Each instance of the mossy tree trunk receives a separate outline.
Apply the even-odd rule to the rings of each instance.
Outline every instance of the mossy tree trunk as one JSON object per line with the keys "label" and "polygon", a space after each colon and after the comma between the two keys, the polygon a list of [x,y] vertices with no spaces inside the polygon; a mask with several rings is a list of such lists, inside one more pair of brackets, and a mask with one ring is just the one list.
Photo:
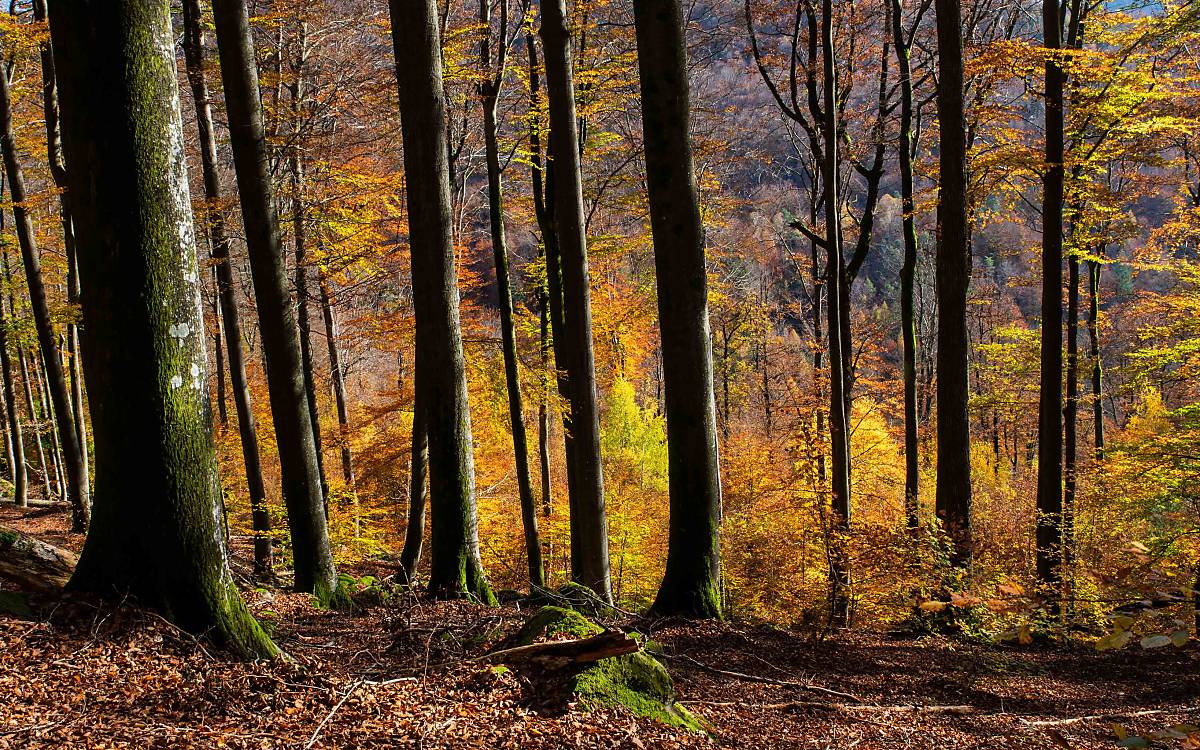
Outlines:
{"label": "mossy tree trunk", "polygon": [[208,633],[244,657],[268,657],[278,652],[245,607],[230,575],[221,527],[220,495],[208,397],[199,272],[197,265],[180,114],[169,3],[164,0],[129,1],[55,0],[50,9],[52,37],[59,67],[64,144],[70,165],[69,198],[79,234],[87,376],[96,442],[96,504],[93,522],[70,587],[104,594],[129,593],[192,633]]}
{"label": "mossy tree trunk", "polygon": [[84,533],[90,520],[91,509],[88,474],[83,462],[81,444],[72,413],[71,400],[48,304],[41,268],[41,257],[31,218],[25,206],[26,197],[23,171],[17,155],[13,131],[11,98],[7,76],[0,76],[0,142],[13,203],[13,211],[39,347],[46,367],[47,385],[56,413],[62,417],[59,429],[62,438],[68,498],[72,509],[72,531]]}
{"label": "mossy tree trunk", "polygon": [[722,511],[708,311],[704,236],[690,143],[689,104],[684,17],[680,0],[634,0],[650,220],[654,244],[668,440],[670,524],[666,571],[653,606],[655,613],[718,618],[721,614],[719,526]]}
{"label": "mossy tree trunk", "polygon": [[272,192],[257,67],[244,0],[214,0],[213,7],[230,134],[259,319],[271,407],[279,453],[283,493],[292,538],[296,589],[323,597],[334,592],[337,578],[329,541],[312,421],[306,395],[297,322],[292,310]]}
{"label": "mossy tree trunk", "polygon": [[587,251],[572,54],[572,42],[565,0],[543,0],[541,26],[550,121],[549,157],[553,160],[553,209],[562,284],[563,325],[561,347],[564,354],[570,419],[567,432],[574,438],[569,457],[571,468],[570,488],[572,577],[611,603],[611,589],[606,512],[599,432],[599,414],[594,360]]}
{"label": "mossy tree trunk", "polygon": [[965,569],[971,562],[972,510],[970,455],[968,331],[966,306],[971,273],[970,236],[967,198],[966,139],[961,13],[958,0],[938,0],[936,5],[939,58],[938,110],[939,114],[939,166],[938,243],[936,265],[936,284],[938,304],[937,389],[937,436],[936,513],[953,543],[952,564]]}
{"label": "mossy tree trunk", "polygon": [[438,598],[469,596],[488,602],[495,601],[481,566],[478,540],[470,417],[459,318],[459,301],[453,250],[444,94],[437,9],[433,0],[391,0],[390,9],[403,142],[416,330],[418,402],[428,440],[431,523],[429,593]]}
{"label": "mossy tree trunk", "polygon": [[[209,90],[205,75],[204,38],[200,0],[183,0],[185,64],[196,110],[206,207],[205,215],[215,269],[220,312],[224,327],[224,341],[227,357],[251,508],[252,529],[254,534],[254,572],[258,581],[273,578],[273,548],[270,519],[267,507],[256,421],[253,411],[242,344],[241,319],[237,304],[235,284],[230,256],[230,242],[223,213],[220,208],[221,191],[217,165],[216,143]],[[223,381],[219,357],[217,377]]]}

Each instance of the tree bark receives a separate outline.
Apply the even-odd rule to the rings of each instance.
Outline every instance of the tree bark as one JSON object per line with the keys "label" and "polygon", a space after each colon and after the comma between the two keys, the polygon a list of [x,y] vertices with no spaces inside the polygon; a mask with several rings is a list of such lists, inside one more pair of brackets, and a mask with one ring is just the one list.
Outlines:
{"label": "tree bark", "polygon": [[1062,530],[1062,562],[1067,581],[1074,550],[1074,509],[1077,490],[1077,427],[1079,394],[1078,379],[1078,342],[1080,263],[1077,256],[1072,252],[1068,258],[1068,296],[1066,334],[1067,341],[1064,419],[1064,480]]}
{"label": "tree bark", "polygon": [[844,394],[845,378],[842,330],[843,268],[839,189],[838,91],[833,43],[833,17],[832,0],[822,0],[821,34],[823,81],[823,108],[822,129],[824,156],[821,166],[825,209],[825,244],[828,257],[827,274],[828,292],[827,339],[830,368],[830,408],[832,517],[829,531],[830,603],[831,623],[842,628],[850,623],[850,574],[846,537],[850,529],[849,427]]}
{"label": "tree bark", "polygon": [[438,598],[473,597],[489,603],[495,600],[481,566],[478,540],[470,418],[458,307],[459,303],[452,232],[444,94],[437,9],[433,0],[390,0],[392,35],[399,95],[404,156],[416,326],[418,400],[428,436],[431,524],[429,593]]}
{"label": "tree bark", "polygon": [[68,498],[72,508],[72,531],[79,533],[86,531],[91,513],[89,482],[82,456],[81,446],[71,409],[70,396],[59,353],[41,271],[41,259],[32,222],[25,205],[26,198],[23,172],[17,156],[13,132],[12,111],[8,77],[0,74],[0,141],[13,204],[13,213],[24,266],[32,311],[39,345],[47,370],[48,385],[55,412],[63,417],[60,429],[63,444]]}
{"label": "tree bark", "polygon": [[570,416],[569,433],[573,436],[571,518],[572,578],[594,590],[604,601],[612,601],[602,463],[600,451],[598,404],[591,330],[592,326],[586,239],[570,33],[565,0],[543,0],[541,26],[550,117],[550,156],[554,164],[554,215],[563,291],[563,337]]}
{"label": "tree bark", "polygon": [[970,455],[968,328],[966,306],[971,274],[964,87],[962,19],[959,0],[938,0],[935,8],[939,51],[938,109],[939,133],[939,168],[938,243],[936,265],[938,324],[936,367],[937,446],[936,513],[952,543],[951,564],[969,570],[972,554],[972,493]]}
{"label": "tree bark", "polygon": [[667,425],[670,520],[666,570],[652,609],[657,613],[707,618],[721,616],[719,525],[721,514],[721,493],[707,295],[706,252],[689,133],[690,101],[686,56],[685,21],[680,0],[634,0],[649,210],[654,244]]}
{"label": "tree bark", "polygon": [[322,599],[334,595],[337,577],[329,542],[311,415],[306,398],[297,322],[292,313],[271,186],[256,63],[244,0],[214,0],[213,8],[233,153],[259,319],[271,407],[279,452],[283,494],[293,543],[296,590],[313,593]]}
{"label": "tree bark", "polygon": [[69,196],[79,234],[87,376],[97,445],[95,517],[69,587],[103,594],[130,593],[192,633],[207,633],[245,658],[269,657],[279,653],[247,610],[228,570],[220,518],[220,494],[209,403],[204,386],[206,374],[200,291],[185,161],[169,3],[164,0],[100,3],[95,0],[55,0],[49,11],[59,72],[64,144],[70,165]]}
{"label": "tree bark", "polygon": [[904,507],[907,526],[912,533],[919,528],[919,445],[917,403],[915,287],[915,278],[918,259],[918,239],[915,220],[913,161],[914,152],[913,121],[914,102],[909,43],[904,30],[902,0],[891,0],[891,13],[893,44],[899,68],[900,86],[899,157],[901,198],[903,215],[902,232],[904,247],[903,260],[900,273],[901,289],[902,358],[904,402],[904,444],[905,466]]}
{"label": "tree bark", "polygon": [[[14,487],[14,503],[19,507],[26,507],[28,503],[28,475],[25,460],[24,442],[18,403],[13,381],[14,375],[9,346],[9,323],[5,315],[3,299],[0,297],[0,377],[2,377],[3,397],[12,456],[12,476]],[[0,212],[0,230],[3,230],[3,214]]]}
{"label": "tree bark", "polygon": [[[205,224],[210,238],[220,312],[224,327],[224,342],[229,366],[230,382],[237,419],[250,503],[254,546],[254,573],[257,581],[273,579],[273,547],[270,518],[267,507],[256,421],[253,411],[242,344],[241,317],[238,309],[230,252],[231,242],[226,230],[225,217],[220,208],[221,190],[217,167],[216,143],[209,90],[205,74],[204,41],[200,0],[183,0],[185,62],[196,113],[206,203]],[[223,378],[218,358],[218,378]]]}
{"label": "tree bark", "polygon": [[[1095,458],[1100,461],[1104,458],[1105,444],[1103,397],[1103,364],[1101,359],[1099,335],[1099,289],[1102,266],[1099,261],[1093,260],[1088,262],[1089,280],[1089,312],[1088,321],[1090,370]],[[1105,250],[1101,247],[1101,256]]]}
{"label": "tree bark", "polygon": [[1036,573],[1041,583],[1057,592],[1061,583],[1063,488],[1063,358],[1062,292],[1064,171],[1064,72],[1056,56],[1062,45],[1061,9],[1059,0],[1043,0],[1042,11],[1044,46],[1049,54],[1045,66],[1045,169],[1043,179],[1043,200],[1041,325],[1041,358],[1039,400],[1037,491]]}

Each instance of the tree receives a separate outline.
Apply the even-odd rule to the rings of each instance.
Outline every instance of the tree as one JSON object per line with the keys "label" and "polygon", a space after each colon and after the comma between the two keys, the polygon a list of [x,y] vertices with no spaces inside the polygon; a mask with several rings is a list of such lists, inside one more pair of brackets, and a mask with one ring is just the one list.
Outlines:
{"label": "tree", "polygon": [[[233,272],[230,256],[230,241],[220,206],[221,190],[217,167],[216,141],[208,86],[205,74],[204,41],[200,0],[184,0],[183,7],[185,64],[196,113],[206,206],[204,215],[212,249],[221,319],[224,326],[224,337],[251,508],[254,537],[255,576],[260,580],[273,576],[273,546],[269,514],[266,507],[266,493],[263,480],[256,421],[253,412],[242,344],[241,322],[236,300]],[[216,377],[223,380],[219,356]]]}
{"label": "tree", "polygon": [[1036,567],[1039,580],[1047,586],[1057,588],[1061,581],[1061,544],[1063,497],[1063,326],[1062,322],[1064,179],[1064,72],[1058,54],[1062,46],[1061,3],[1057,0],[1042,0],[1043,45],[1046,51],[1045,74],[1045,130],[1042,211],[1041,357],[1039,399],[1037,495]]}
{"label": "tree", "polygon": [[69,392],[48,303],[41,267],[41,256],[27,204],[24,174],[17,154],[12,122],[13,110],[7,74],[0,74],[0,144],[13,202],[13,214],[23,261],[31,306],[40,350],[46,367],[47,383],[55,411],[60,417],[59,431],[63,442],[68,496],[72,509],[72,530],[81,533],[87,529],[91,514],[89,480],[82,456],[82,449],[72,412]]}
{"label": "tree", "polygon": [[[0,297],[0,375],[2,382],[5,414],[11,453],[11,475],[13,482],[13,501],[20,508],[28,505],[28,477],[20,413],[14,386],[14,375],[10,351],[10,330],[11,318],[6,319],[3,301]],[[4,215],[0,212],[0,231],[4,224]]]}
{"label": "tree", "polygon": [[961,10],[957,0],[938,0],[936,5],[938,48],[939,191],[936,284],[938,299],[937,381],[937,458],[936,511],[953,544],[952,563],[965,569],[971,561],[971,523],[972,495],[970,461],[970,441],[967,297],[971,275],[964,86]]}
{"label": "tree", "polygon": [[666,570],[653,607],[656,613],[719,618],[721,611],[719,524],[722,513],[708,308],[708,293],[705,245],[689,135],[689,89],[686,60],[685,21],[680,0],[637,0],[634,5],[638,47],[647,187],[654,244],[667,425],[670,511],[669,544]]}
{"label": "tree", "polygon": [[488,186],[490,229],[499,300],[502,346],[508,397],[509,413],[523,529],[525,537],[528,574],[531,589],[544,588],[545,578],[530,469],[516,345],[507,243],[505,232],[502,178],[498,140],[497,108],[506,72],[507,57],[510,47],[508,8],[507,0],[501,2],[497,48],[493,65],[490,0],[480,0],[480,69],[484,78],[478,86],[483,110],[483,130]]}
{"label": "tree", "polygon": [[569,405],[568,433],[572,436],[571,462],[570,510],[572,578],[594,590],[604,601],[611,601],[611,590],[602,462],[600,452],[598,404],[592,336],[592,322],[582,184],[570,31],[565,0],[543,0],[541,31],[550,119],[549,159],[553,162],[553,213],[561,275],[563,318],[561,348],[565,366],[567,391],[563,394]]}
{"label": "tree", "polygon": [[64,144],[70,165],[69,198],[79,233],[87,377],[96,443],[96,503],[92,525],[70,587],[103,594],[126,592],[159,609],[188,632],[210,634],[244,657],[268,657],[279,653],[246,609],[228,568],[220,525],[220,497],[208,400],[200,291],[184,153],[169,2],[107,2],[102,9],[87,0],[55,0],[49,13],[59,75]]}
{"label": "tree", "polygon": [[418,404],[427,434],[431,523],[429,592],[439,598],[470,596],[486,602],[495,601],[481,565],[478,540],[470,420],[459,317],[459,303],[451,229],[447,142],[438,14],[433,0],[390,0],[390,11],[403,140],[416,328]]}
{"label": "tree", "polygon": [[333,596],[337,578],[329,542],[313,429],[305,389],[296,318],[292,312],[271,185],[256,62],[244,0],[214,0],[213,9],[232,146],[266,366],[270,403],[278,447],[283,494],[292,538],[296,590],[314,593],[321,599]]}

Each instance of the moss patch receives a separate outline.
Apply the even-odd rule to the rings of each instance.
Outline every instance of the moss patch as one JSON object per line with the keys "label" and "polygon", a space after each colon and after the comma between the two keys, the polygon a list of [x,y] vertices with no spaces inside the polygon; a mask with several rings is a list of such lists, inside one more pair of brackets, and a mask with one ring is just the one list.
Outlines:
{"label": "moss patch", "polygon": [[602,629],[574,610],[553,606],[544,606],[526,622],[510,641],[515,646],[529,645],[537,641],[553,639],[560,636],[570,636],[574,638],[584,638],[601,633]]}
{"label": "moss patch", "polygon": [[25,597],[20,593],[8,591],[0,591],[0,613],[5,613],[13,616],[19,619],[30,620],[34,619],[34,614]]}
{"label": "moss patch", "polygon": [[632,654],[602,660],[579,673],[571,680],[571,689],[589,708],[624,706],[636,714],[672,726],[702,731],[701,725],[686,709],[675,704],[673,680],[661,663],[643,651]]}

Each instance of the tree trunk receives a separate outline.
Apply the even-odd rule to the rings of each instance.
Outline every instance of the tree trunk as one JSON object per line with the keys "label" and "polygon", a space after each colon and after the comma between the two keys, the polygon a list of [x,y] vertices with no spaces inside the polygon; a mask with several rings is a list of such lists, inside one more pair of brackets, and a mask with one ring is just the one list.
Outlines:
{"label": "tree trunk", "polygon": [[1077,429],[1078,407],[1078,339],[1080,264],[1075,254],[1071,253],[1068,259],[1068,290],[1067,321],[1066,389],[1064,413],[1064,485],[1062,527],[1062,562],[1066,578],[1069,582],[1069,572],[1074,550],[1074,508],[1077,491]]}
{"label": "tree trunk", "polygon": [[[270,518],[267,508],[256,421],[253,411],[242,345],[241,324],[230,257],[230,240],[227,234],[224,215],[220,208],[221,192],[217,166],[217,153],[209,90],[205,74],[204,44],[200,0],[183,0],[185,36],[184,51],[188,77],[195,105],[206,203],[205,222],[210,237],[221,317],[224,327],[224,342],[229,366],[230,382],[237,419],[250,503],[254,546],[254,574],[258,581],[273,579],[273,547]],[[218,358],[218,378],[223,378]]]}
{"label": "tree trunk", "polygon": [[566,375],[569,381],[570,432],[575,442],[570,458],[574,466],[571,508],[572,578],[594,590],[606,603],[612,601],[602,463],[600,451],[598,402],[591,333],[592,328],[587,253],[571,44],[565,0],[542,0],[542,35],[550,118],[550,154],[554,164],[554,214],[563,290],[563,347],[566,358]]}
{"label": "tree trunk", "polygon": [[502,344],[516,475],[527,557],[528,581],[532,591],[546,586],[530,468],[517,354],[512,295],[503,210],[503,192],[498,137],[497,113],[498,101],[505,73],[505,63],[508,46],[508,4],[502,2],[498,48],[494,70],[491,51],[490,0],[480,0],[480,68],[489,79],[480,84],[483,121],[491,238],[497,282]]}
{"label": "tree trunk", "polygon": [[969,571],[972,554],[972,491],[970,463],[969,381],[967,303],[971,272],[966,163],[966,139],[961,11],[959,0],[938,0],[936,6],[939,59],[938,101],[939,143],[939,167],[938,242],[936,268],[938,324],[936,364],[937,451],[935,510],[953,544],[951,563]]}
{"label": "tree trunk", "polygon": [[1059,0],[1042,0],[1044,45],[1049,53],[1045,66],[1045,169],[1043,181],[1042,282],[1041,311],[1041,359],[1038,436],[1036,567],[1038,578],[1047,588],[1057,592],[1061,583],[1063,487],[1063,415],[1062,290],[1064,170],[1064,73],[1055,55],[1061,47],[1061,10]]}
{"label": "tree trunk", "polygon": [[89,484],[71,408],[69,391],[56,341],[41,270],[41,260],[32,222],[26,208],[26,197],[23,171],[17,157],[12,120],[12,107],[7,76],[0,74],[0,140],[13,203],[13,212],[26,275],[27,286],[40,349],[46,365],[48,385],[55,411],[64,417],[60,426],[65,456],[68,497],[72,510],[72,531],[79,533],[86,531],[91,515]]}
{"label": "tree trunk", "polygon": [[705,245],[689,135],[690,108],[686,58],[685,21],[680,0],[634,0],[649,207],[654,248],[664,376],[668,448],[670,523],[666,570],[652,609],[659,614],[718,618],[721,614],[719,525],[722,512],[708,311]]}
{"label": "tree trunk", "polygon": [[361,536],[361,513],[353,468],[352,456],[349,440],[349,424],[345,377],[337,345],[337,330],[330,297],[328,278],[321,272],[319,282],[320,299],[325,328],[331,379],[339,423],[339,441],[342,475],[346,490],[351,494],[355,538]]}
{"label": "tree trunk", "polygon": [[[13,381],[14,377],[9,345],[9,323],[5,315],[3,299],[0,297],[0,377],[2,377],[3,397],[12,455],[12,476],[14,487],[14,501],[17,506],[24,507],[28,505],[27,468],[26,470],[24,443],[19,409]],[[3,229],[3,215],[0,213],[0,229]]]}
{"label": "tree trunk", "polygon": [[97,441],[95,517],[69,587],[104,594],[129,593],[192,633],[207,633],[246,658],[268,657],[279,653],[248,612],[230,574],[220,526],[220,495],[206,378],[200,291],[185,161],[169,3],[162,0],[97,4],[94,0],[55,0],[49,12],[60,77],[64,143],[70,165],[69,197],[79,233],[87,375]]}
{"label": "tree trunk", "polygon": [[[1089,313],[1087,325],[1089,336],[1089,355],[1091,366],[1091,390],[1093,417],[1094,443],[1095,456],[1098,461],[1104,459],[1105,441],[1103,398],[1103,367],[1099,345],[1099,290],[1102,265],[1098,260],[1088,261],[1089,283]],[[1102,246],[1099,254],[1103,255],[1104,250]]]}
{"label": "tree trunk", "polygon": [[224,374],[225,366],[223,346],[223,328],[219,303],[219,283],[214,272],[213,278],[214,282],[212,312],[214,327],[213,343],[216,361],[215,370],[216,383],[217,387],[216,400],[218,411],[218,419],[221,430],[224,430],[228,423],[227,397]]}
{"label": "tree trunk", "polygon": [[891,0],[892,35],[900,76],[899,164],[900,168],[904,251],[900,274],[903,359],[905,485],[904,506],[907,525],[912,533],[919,528],[919,445],[917,403],[915,285],[915,277],[918,258],[918,240],[915,221],[913,162],[913,91],[909,44],[904,30],[902,0]]}
{"label": "tree trunk", "polygon": [[244,0],[214,0],[213,7],[233,153],[259,319],[271,407],[279,453],[283,495],[287,508],[296,570],[295,589],[326,598],[334,593],[337,577],[329,542],[311,415],[306,398],[297,322],[292,313],[271,186],[256,63]]}
{"label": "tree trunk", "polygon": [[414,395],[411,446],[410,485],[405,540],[401,555],[401,572],[405,582],[411,584],[415,582],[416,569],[422,555],[426,509],[425,498],[428,486],[428,456],[429,445],[418,386],[420,376],[418,367],[414,365]]}
{"label": "tree trunk", "polygon": [[837,102],[838,98],[833,37],[832,0],[822,0],[821,36],[823,75],[823,118],[822,127],[824,158],[821,166],[825,209],[825,242],[828,258],[826,277],[828,285],[827,343],[830,368],[830,408],[832,516],[829,540],[831,625],[842,627],[849,625],[850,609],[850,575],[846,536],[850,529],[849,433],[844,392],[845,379],[842,331],[842,286],[844,282],[840,221]]}
{"label": "tree trunk", "polygon": [[470,420],[459,316],[459,303],[452,236],[445,109],[437,10],[433,0],[391,0],[392,37],[398,84],[405,167],[416,330],[418,400],[428,436],[431,525],[431,567],[429,592],[438,598],[473,597],[488,603],[495,600],[480,563]]}
{"label": "tree trunk", "polygon": [[307,22],[301,21],[299,25],[295,84],[290,88],[293,124],[292,143],[289,152],[289,169],[291,173],[291,196],[294,242],[296,306],[300,351],[306,403],[309,412],[324,511],[328,519],[328,484],[324,467],[322,438],[312,348],[308,280],[309,272],[307,256],[307,217],[304,199],[304,168],[300,148],[302,108],[304,95],[304,73],[307,60]]}
{"label": "tree trunk", "polygon": [[44,369],[41,365],[40,358],[34,358],[32,368],[36,385],[36,395],[39,411],[48,425],[51,441],[51,462],[54,473],[54,480],[55,494],[60,497],[65,497],[65,479],[63,469],[63,459],[57,419],[47,388],[46,380],[43,374]]}
{"label": "tree trunk", "polygon": [[23,350],[18,349],[18,358],[22,376],[22,383],[26,408],[33,431],[37,451],[44,498],[50,500],[53,494],[50,482],[50,474],[46,460],[44,445],[42,439],[42,421],[34,401],[31,376],[27,361]]}

